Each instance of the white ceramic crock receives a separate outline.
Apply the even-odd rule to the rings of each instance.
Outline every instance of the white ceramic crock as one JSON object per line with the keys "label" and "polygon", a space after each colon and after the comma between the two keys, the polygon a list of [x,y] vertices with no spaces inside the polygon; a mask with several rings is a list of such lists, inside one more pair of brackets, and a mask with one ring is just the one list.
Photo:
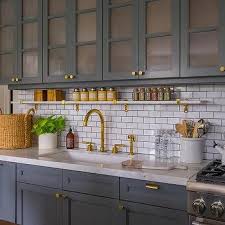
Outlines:
{"label": "white ceramic crock", "polygon": [[50,133],[48,134],[44,134],[39,136],[39,141],[38,139],[39,145],[39,154],[42,153],[40,154],[44,154],[46,153],[50,151],[48,150],[56,149],[57,147],[57,133],[55,134]]}
{"label": "white ceramic crock", "polygon": [[180,158],[181,162],[186,163],[201,163],[203,158],[203,153],[205,145],[205,139],[203,138],[181,138],[181,156]]}

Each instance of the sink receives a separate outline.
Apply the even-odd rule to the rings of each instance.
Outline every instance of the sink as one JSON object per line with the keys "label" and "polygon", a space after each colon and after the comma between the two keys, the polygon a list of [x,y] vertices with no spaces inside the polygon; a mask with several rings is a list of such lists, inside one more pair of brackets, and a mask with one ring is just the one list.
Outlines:
{"label": "sink", "polygon": [[64,151],[57,153],[52,153],[44,156],[41,158],[48,158],[55,160],[59,160],[65,162],[69,162],[79,164],[83,163],[94,164],[101,164],[105,165],[116,164],[120,164],[124,161],[130,159],[129,155],[126,153],[121,153],[114,155],[116,154],[109,153],[91,152],[87,152],[79,150],[67,150],[69,151]]}

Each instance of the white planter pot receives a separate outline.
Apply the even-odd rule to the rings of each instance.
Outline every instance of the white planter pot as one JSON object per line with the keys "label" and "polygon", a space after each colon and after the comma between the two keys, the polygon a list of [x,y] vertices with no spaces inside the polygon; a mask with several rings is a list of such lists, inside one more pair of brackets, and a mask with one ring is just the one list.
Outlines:
{"label": "white planter pot", "polygon": [[181,156],[180,158],[181,162],[188,163],[201,163],[203,158],[203,153],[205,145],[205,139],[203,138],[181,138]]}
{"label": "white planter pot", "polygon": [[57,133],[55,134],[48,133],[50,134],[44,134],[39,136],[39,141],[38,139],[39,145],[39,154],[44,154],[49,152],[52,151],[52,150],[57,148]]}

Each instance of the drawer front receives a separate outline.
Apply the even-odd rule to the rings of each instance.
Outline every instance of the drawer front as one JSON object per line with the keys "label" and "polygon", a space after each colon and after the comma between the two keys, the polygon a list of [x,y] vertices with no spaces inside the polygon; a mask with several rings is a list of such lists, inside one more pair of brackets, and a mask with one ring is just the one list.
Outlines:
{"label": "drawer front", "polygon": [[118,177],[114,177],[103,175],[94,174],[81,172],[69,171],[63,171],[63,189],[68,191],[72,191],[82,193],[113,198],[118,198],[119,196],[119,179]]}
{"label": "drawer front", "polygon": [[62,186],[62,170],[58,169],[52,168],[43,167],[30,165],[18,164],[17,169],[17,181],[20,182],[37,185],[55,188],[61,188]]}
{"label": "drawer front", "polygon": [[162,183],[158,183],[131,179],[127,179],[121,178],[120,181],[120,198],[123,200],[141,203],[157,206],[170,208],[173,209],[186,210],[187,206],[187,196],[186,189],[184,186],[174,185]]}

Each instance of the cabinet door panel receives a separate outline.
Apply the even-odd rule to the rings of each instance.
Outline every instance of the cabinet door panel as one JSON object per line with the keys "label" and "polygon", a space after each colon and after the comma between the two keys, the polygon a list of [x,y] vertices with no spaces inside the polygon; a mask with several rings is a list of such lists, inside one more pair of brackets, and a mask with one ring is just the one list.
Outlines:
{"label": "cabinet door panel", "polygon": [[18,1],[14,0],[1,0],[0,3],[0,83],[3,84],[8,84],[12,83],[12,78],[16,76],[18,67],[17,60],[17,22],[16,18],[17,12]]}
{"label": "cabinet door panel", "polygon": [[17,224],[24,225],[51,225],[49,224],[60,225],[62,217],[61,219],[62,204],[61,200],[60,200],[55,197],[55,193],[59,192],[60,190],[47,188],[39,186],[25,184],[21,183],[17,183]]}
{"label": "cabinet door panel", "polygon": [[20,0],[18,7],[18,68],[17,77],[20,78],[19,83],[30,83],[28,84],[37,83],[42,83],[42,0]]}
{"label": "cabinet door panel", "polygon": [[44,49],[43,60],[44,82],[72,82],[68,79],[65,79],[65,75],[70,74],[70,61],[72,48],[69,41],[71,33],[72,28],[70,19],[71,17],[72,9],[69,3],[70,0],[59,1],[53,0],[45,0],[43,7],[43,30],[44,34],[43,43]]}
{"label": "cabinet door panel", "polygon": [[180,10],[179,6],[180,0],[164,0],[154,1],[140,0],[139,16],[140,20],[139,35],[139,70],[145,73],[139,78],[143,79],[148,78],[179,77],[179,33],[179,16]]}
{"label": "cabinet door panel", "polygon": [[132,73],[138,71],[138,1],[134,0],[128,2],[126,1],[112,1],[108,0],[103,2],[104,6],[103,13],[103,18],[104,22],[103,27],[103,64],[104,80],[119,80],[134,79],[138,79],[138,76],[132,76]]}
{"label": "cabinet door panel", "polygon": [[126,219],[127,220],[125,224],[134,225],[175,225],[173,224],[180,225],[188,225],[188,216],[186,212],[185,211],[173,210],[165,208],[150,206],[134,203],[125,202],[121,202],[122,205],[124,205],[127,214]]}
{"label": "cabinet door panel", "polygon": [[102,0],[82,1],[77,0],[73,0],[72,10],[75,12],[72,17],[72,23],[75,30],[72,30],[71,41],[73,47],[72,50],[70,65],[71,65],[71,73],[76,76],[75,81],[95,81],[102,80]]}
{"label": "cabinet door panel", "polygon": [[223,9],[225,6],[225,2],[221,0],[205,0],[207,1],[199,0],[186,0],[182,1],[181,10],[182,10],[181,25],[181,67],[181,76],[186,77],[211,76],[221,75],[225,73],[220,71],[220,67],[225,65],[225,51],[224,53],[225,45],[224,41],[225,33],[225,15]]}
{"label": "cabinet door panel", "polygon": [[107,224],[110,225],[124,225],[125,220],[125,216],[124,212],[118,210],[118,201],[112,199],[81,194],[75,193],[65,193],[67,196],[67,200],[64,201],[64,217],[63,215],[65,225],[92,225],[90,224],[103,225]]}
{"label": "cabinet door panel", "polygon": [[0,204],[0,220],[3,220],[15,223],[15,219],[16,199],[16,165],[13,163],[4,162],[0,162],[0,187],[1,185],[0,192],[0,197],[1,195]]}

